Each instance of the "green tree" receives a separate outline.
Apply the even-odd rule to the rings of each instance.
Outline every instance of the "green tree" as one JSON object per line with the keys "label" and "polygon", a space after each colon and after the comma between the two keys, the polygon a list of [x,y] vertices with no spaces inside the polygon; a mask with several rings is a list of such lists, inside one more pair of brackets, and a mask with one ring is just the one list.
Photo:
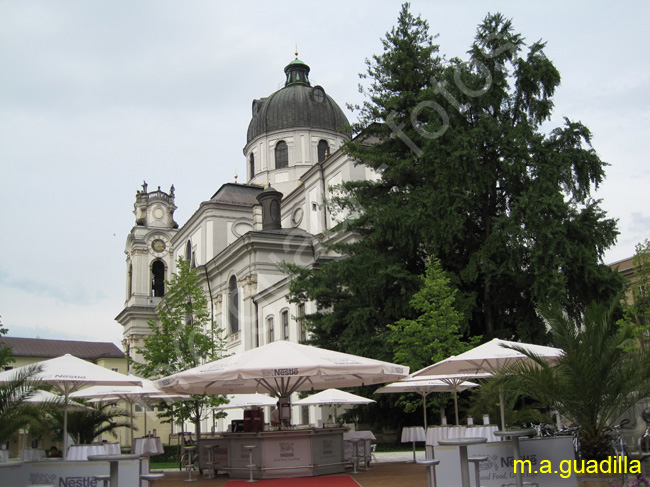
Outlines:
{"label": "green tree", "polygon": [[33,365],[24,368],[17,372],[13,380],[5,383],[0,383],[0,441],[7,440],[20,429],[39,422],[42,411],[42,406],[31,404],[25,401],[35,394],[35,389],[39,387],[40,383],[32,380],[33,375],[40,373],[40,365]]}
{"label": "green tree", "polygon": [[[177,272],[167,284],[167,291],[156,311],[158,320],[151,320],[147,323],[151,333],[144,340],[144,347],[136,349],[145,361],[142,363],[131,361],[136,371],[148,378],[155,378],[173,374],[202,364],[220,358],[225,349],[221,336],[222,330],[217,327],[208,309],[208,301],[196,270],[191,268],[189,262],[179,258],[177,262]],[[200,437],[200,422],[209,409],[225,402],[224,396],[193,395],[191,401],[170,404],[165,414],[177,421],[190,420],[195,424],[197,437]]]}
{"label": "green tree", "polygon": [[608,298],[620,290],[622,279],[602,263],[603,252],[616,241],[616,221],[608,219],[590,192],[604,180],[604,165],[590,144],[590,132],[583,124],[566,119],[563,126],[547,129],[560,76],[552,62],[545,55],[542,41],[526,46],[522,37],[501,14],[488,15],[479,26],[466,60],[441,58],[428,32],[428,22],[412,15],[405,3],[395,26],[383,41],[383,52],[368,61],[366,101],[359,109],[358,136],[343,148],[352,158],[378,172],[378,180],[346,182],[330,204],[351,216],[335,230],[358,235],[358,240],[330,246],[343,257],[310,269],[290,268],[294,274],[291,287],[293,301],[315,300],[319,310],[306,319],[316,344],[385,359],[393,355],[385,340],[389,323],[415,317],[408,303],[418,288],[426,260],[436,255],[458,291],[455,308],[469,318],[462,334],[506,337],[535,342],[545,340],[545,327],[536,312],[536,304],[546,299],[564,304],[571,313],[578,316],[584,302]]}
{"label": "green tree", "polygon": [[649,347],[650,321],[650,240],[646,239],[645,241],[636,245],[633,261],[634,276],[628,284],[628,291],[631,302],[625,305],[625,316],[630,322],[634,323],[640,343],[643,349],[647,351]]}
{"label": "green tree", "polygon": [[402,319],[389,326],[388,341],[393,345],[394,361],[410,367],[411,371],[415,371],[451,356],[465,352],[477,344],[480,337],[474,337],[470,343],[463,341],[461,332],[465,319],[461,313],[455,309],[455,297],[457,290],[452,289],[439,260],[434,258],[426,266],[426,273],[422,280],[422,288],[413,295],[409,305],[421,315],[413,319]]}
{"label": "green tree", "polygon": [[551,339],[553,346],[563,349],[564,355],[552,365],[521,348],[511,347],[530,356],[533,364],[520,364],[504,371],[501,378],[509,389],[522,392],[546,407],[557,409],[560,414],[580,429],[582,457],[586,460],[601,460],[608,457],[611,452],[611,442],[606,429],[634,404],[650,395],[650,359],[638,347],[630,349],[629,344],[634,337],[634,326],[630,323],[618,324],[616,318],[619,302],[615,297],[610,304],[594,303],[587,306],[582,316],[577,318],[572,317],[559,305],[542,308],[541,314],[551,327]]}
{"label": "green tree", "polygon": [[[84,403],[89,409],[85,411],[68,411],[68,433],[77,444],[90,444],[97,438],[104,433],[108,433],[117,438],[115,431],[117,428],[124,427],[130,428],[130,419],[129,413],[125,410],[115,408],[111,403],[89,403],[79,398],[77,402]],[[51,413],[53,428],[58,438],[63,438],[63,412],[60,406],[53,408]]]}
{"label": "green tree", "polygon": [[[14,362],[14,359],[11,348],[0,341],[0,370],[10,363]],[[0,321],[0,336],[6,335],[8,331]]]}

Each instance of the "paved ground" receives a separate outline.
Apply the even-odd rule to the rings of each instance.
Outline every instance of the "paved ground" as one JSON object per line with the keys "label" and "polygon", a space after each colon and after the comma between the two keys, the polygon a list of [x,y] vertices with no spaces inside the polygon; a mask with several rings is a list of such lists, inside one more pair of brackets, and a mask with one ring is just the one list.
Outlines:
{"label": "paved ground", "polygon": [[[426,467],[412,463],[413,457],[413,452],[379,452],[375,454],[376,459],[371,465],[371,469],[367,471],[361,471],[357,474],[352,474],[352,469],[347,469],[346,473],[350,475],[358,482],[361,487],[394,487],[398,486],[419,487],[427,487]],[[188,473],[175,470],[167,470],[163,480],[155,482],[156,487],[176,487],[187,486]],[[188,485],[195,487],[223,487],[229,479],[226,475],[220,475],[213,479],[208,479],[195,472],[192,477],[199,480]],[[419,461],[424,459],[424,452],[417,452],[416,457]]]}

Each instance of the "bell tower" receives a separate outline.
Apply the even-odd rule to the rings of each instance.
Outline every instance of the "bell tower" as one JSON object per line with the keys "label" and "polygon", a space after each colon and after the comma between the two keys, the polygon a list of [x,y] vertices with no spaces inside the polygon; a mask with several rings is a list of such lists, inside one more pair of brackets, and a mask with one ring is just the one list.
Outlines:
{"label": "bell tower", "polygon": [[115,319],[123,326],[123,345],[125,354],[138,361],[136,348],[143,346],[143,337],[149,334],[148,320],[155,318],[155,310],[165,293],[165,281],[171,278],[169,274],[172,268],[173,250],[171,242],[178,229],[178,224],[174,221],[173,214],[176,208],[174,201],[174,189],[173,184],[167,194],[159,189],[149,192],[147,183],[143,182],[142,189],[137,191],[134,207],[135,224],[127,238],[125,250],[126,258],[126,286],[125,307]]}

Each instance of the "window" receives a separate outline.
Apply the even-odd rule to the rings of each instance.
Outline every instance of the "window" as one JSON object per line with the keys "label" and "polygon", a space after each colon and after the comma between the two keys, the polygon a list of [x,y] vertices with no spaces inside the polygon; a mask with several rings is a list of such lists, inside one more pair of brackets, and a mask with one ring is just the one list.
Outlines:
{"label": "window", "polygon": [[151,276],[152,296],[157,297],[164,297],[165,285],[164,281],[165,279],[165,267],[164,262],[160,260],[157,260],[152,263],[151,270]]}
{"label": "window", "polygon": [[285,340],[289,340],[289,312],[290,311],[286,310],[281,313],[281,318],[283,333],[283,339]]}
{"label": "window", "polygon": [[305,309],[305,305],[306,304],[302,303],[298,305],[298,324],[300,332],[300,342],[305,342],[307,339],[307,332],[306,327],[304,321]]}
{"label": "window", "polygon": [[255,154],[251,153],[249,159],[249,179],[252,179],[255,175],[255,164],[254,155]]}
{"label": "window", "polygon": [[288,167],[288,147],[286,141],[280,141],[276,144],[275,151],[275,168],[277,169],[284,168]]}
{"label": "window", "polygon": [[231,276],[229,283],[228,306],[228,314],[230,329],[230,333],[234,334],[238,333],[239,329],[239,312],[238,314],[239,302],[237,280],[235,276]]}
{"label": "window", "polygon": [[310,424],[309,417],[309,406],[303,406],[305,405],[301,406],[301,423],[302,425],[306,425]]}
{"label": "window", "polygon": [[330,155],[330,151],[328,142],[324,140],[320,140],[318,144],[318,162],[322,162],[323,161]]}
{"label": "window", "polygon": [[274,318],[270,315],[267,319],[268,342],[269,343],[270,343],[274,341]]}

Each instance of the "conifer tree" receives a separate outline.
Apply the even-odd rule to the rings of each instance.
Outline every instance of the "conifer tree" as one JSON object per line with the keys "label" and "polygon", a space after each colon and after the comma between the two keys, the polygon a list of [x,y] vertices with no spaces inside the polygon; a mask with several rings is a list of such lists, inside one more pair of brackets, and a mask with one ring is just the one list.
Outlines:
{"label": "conifer tree", "polygon": [[591,192],[603,181],[605,164],[591,145],[591,133],[581,122],[565,119],[562,126],[548,128],[560,74],[544,53],[544,42],[525,43],[508,19],[499,14],[488,14],[479,26],[466,60],[441,58],[425,20],[411,14],[409,5],[404,3],[396,25],[383,40],[383,52],[368,59],[366,101],[359,109],[358,136],[343,148],[357,162],[377,171],[377,180],[346,182],[331,205],[351,216],[336,229],[359,235],[356,241],[331,246],[343,257],[310,269],[293,268],[292,301],[315,300],[319,310],[305,319],[317,345],[390,360],[392,347],[387,342],[388,324],[415,316],[408,303],[418,288],[428,259],[437,257],[457,290],[456,307],[467,319],[463,335],[542,341],[546,330],[535,309],[540,302],[554,302],[578,316],[585,302],[607,299],[621,290],[621,279],[602,263],[603,252],[617,240],[616,221],[608,218]]}

